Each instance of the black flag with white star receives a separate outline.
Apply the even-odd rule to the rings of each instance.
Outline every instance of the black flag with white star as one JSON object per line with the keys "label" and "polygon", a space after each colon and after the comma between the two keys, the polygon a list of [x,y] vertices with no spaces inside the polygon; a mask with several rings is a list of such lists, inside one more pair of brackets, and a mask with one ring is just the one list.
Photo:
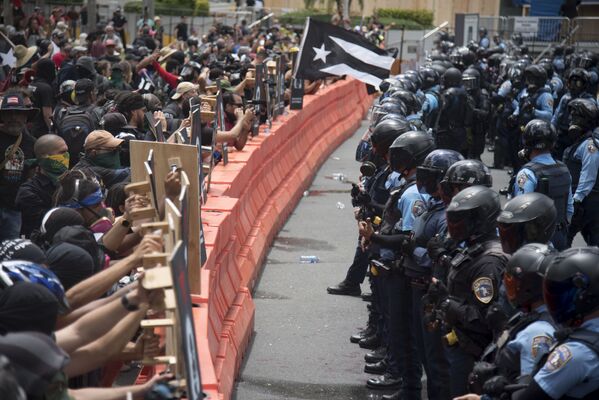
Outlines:
{"label": "black flag with white star", "polygon": [[321,79],[333,75],[339,76],[346,75],[351,76],[361,81],[374,86],[378,86],[382,80],[389,77],[390,71],[395,61],[386,51],[377,47],[359,34],[330,24],[307,18],[295,72],[295,78],[314,80]]}

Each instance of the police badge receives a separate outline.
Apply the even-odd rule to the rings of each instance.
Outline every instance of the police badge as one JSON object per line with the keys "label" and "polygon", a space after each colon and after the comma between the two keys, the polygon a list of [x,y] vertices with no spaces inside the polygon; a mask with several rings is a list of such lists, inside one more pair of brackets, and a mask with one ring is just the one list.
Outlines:
{"label": "police badge", "polygon": [[474,281],[472,288],[473,292],[478,300],[483,303],[486,304],[490,303],[493,298],[494,294],[493,282],[490,278],[486,277],[481,277]]}

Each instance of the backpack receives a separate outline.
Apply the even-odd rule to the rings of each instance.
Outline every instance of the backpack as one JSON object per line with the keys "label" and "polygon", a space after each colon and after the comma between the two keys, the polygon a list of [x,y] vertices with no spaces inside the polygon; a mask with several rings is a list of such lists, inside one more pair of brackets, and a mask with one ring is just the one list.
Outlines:
{"label": "backpack", "polygon": [[80,154],[83,150],[85,140],[89,133],[94,130],[94,124],[90,115],[87,110],[74,107],[69,107],[65,112],[57,127],[57,134],[64,139],[69,149],[70,161],[70,166],[71,168],[79,162]]}

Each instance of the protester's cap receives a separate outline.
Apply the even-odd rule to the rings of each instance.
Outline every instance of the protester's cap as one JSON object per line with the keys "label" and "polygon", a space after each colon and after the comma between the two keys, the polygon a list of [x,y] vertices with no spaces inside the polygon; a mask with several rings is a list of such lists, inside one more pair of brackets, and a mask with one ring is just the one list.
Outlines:
{"label": "protester's cap", "polygon": [[76,65],[87,70],[87,72],[93,75],[97,74],[96,73],[95,67],[93,58],[92,58],[88,56],[82,56],[77,60]]}
{"label": "protester's cap", "polygon": [[28,120],[30,120],[36,115],[39,110],[25,104],[23,96],[17,93],[15,94],[7,94],[0,98],[0,119],[3,114],[9,112],[20,111],[28,113]]}
{"label": "protester's cap", "polygon": [[105,31],[114,31],[114,26],[112,24],[108,24],[105,28]]}
{"label": "protester's cap", "polygon": [[72,80],[67,80],[62,83],[61,84],[59,88],[59,96],[72,92],[74,90],[76,83],[76,81]]}
{"label": "protester's cap", "polygon": [[100,126],[105,130],[116,136],[128,125],[128,121],[123,114],[116,112],[112,112],[104,115],[100,122]]}
{"label": "protester's cap", "polygon": [[90,254],[85,250],[71,243],[59,243],[54,245],[47,250],[48,266],[57,276],[61,282],[66,292],[75,285],[93,275],[94,271],[94,262]]}
{"label": "protester's cap", "polygon": [[190,91],[194,90],[198,90],[198,86],[190,82],[180,82],[177,87],[175,94],[170,98],[174,100],[175,100],[179,99],[182,95]]}
{"label": "protester's cap", "polygon": [[80,46],[74,46],[72,49],[72,51],[74,54],[79,53],[87,53],[88,50],[87,47],[79,45]]}
{"label": "protester's cap", "polygon": [[121,63],[116,63],[111,66],[111,71],[123,71],[123,67]]}
{"label": "protester's cap", "polygon": [[44,216],[41,223],[40,230],[47,240],[51,241],[56,233],[62,228],[68,226],[76,226],[84,224],[84,220],[80,213],[73,209],[62,207],[57,207],[48,211]]}
{"label": "protester's cap", "polygon": [[84,148],[86,151],[96,149],[105,148],[103,149],[112,148],[116,148],[122,144],[123,140],[115,138],[111,133],[105,130],[95,130],[90,133],[86,138],[84,144]]}
{"label": "protester's cap", "polygon": [[84,79],[80,79],[76,82],[74,90],[77,97],[82,97],[92,92],[95,88],[95,86],[91,80],[86,78],[82,78]]}
{"label": "protester's cap", "polygon": [[63,32],[67,30],[68,28],[67,24],[65,22],[61,21],[59,21],[56,25],[56,29],[63,31]]}
{"label": "protester's cap", "polygon": [[57,28],[52,31],[52,36],[56,36],[60,38],[64,38],[65,34],[65,31]]}
{"label": "protester's cap", "polygon": [[161,20],[160,16],[155,16],[154,19],[156,21]]}
{"label": "protester's cap", "polygon": [[23,66],[28,63],[37,52],[38,50],[37,46],[32,46],[28,48],[22,45],[16,45],[13,51],[14,55],[17,60],[16,64],[16,68],[19,68]]}
{"label": "protester's cap", "polygon": [[233,92],[234,90],[234,89],[231,84],[231,82],[225,79],[222,79],[220,85],[221,85],[221,89],[226,92]]}
{"label": "protester's cap", "polygon": [[161,63],[167,60],[170,56],[174,54],[177,50],[169,47],[164,47],[160,49],[159,53],[160,55],[158,59],[158,62]]}
{"label": "protester's cap", "polygon": [[21,332],[17,333],[10,333],[4,336],[0,336],[0,353],[6,356],[14,370],[18,382],[28,396],[36,398],[42,398],[49,385],[55,377],[58,372],[62,371],[69,361],[69,357],[56,343],[50,336],[35,332]]}
{"label": "protester's cap", "polygon": [[13,284],[0,292],[0,334],[4,334],[14,332],[33,331],[51,335],[54,329],[59,310],[59,302],[56,296],[47,288],[41,284],[23,281]]}
{"label": "protester's cap", "polygon": [[10,239],[0,242],[0,261],[19,260],[23,260],[33,262],[37,264],[46,264],[47,260],[44,251],[28,239],[16,238],[18,239]]}
{"label": "protester's cap", "polygon": [[114,11],[117,12],[121,12],[121,10],[122,10],[120,6],[117,6],[116,10]]}
{"label": "protester's cap", "polygon": [[116,45],[115,41],[111,39],[107,39],[104,44],[106,46],[116,46]]}

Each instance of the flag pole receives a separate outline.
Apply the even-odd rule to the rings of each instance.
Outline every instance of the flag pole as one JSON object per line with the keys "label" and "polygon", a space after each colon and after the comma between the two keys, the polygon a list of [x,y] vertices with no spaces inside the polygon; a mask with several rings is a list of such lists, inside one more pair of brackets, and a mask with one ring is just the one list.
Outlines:
{"label": "flag pole", "polygon": [[15,44],[0,30],[0,34],[14,50],[15,47]]}
{"label": "flag pole", "polygon": [[298,54],[296,59],[299,61],[295,64],[295,69],[293,73],[293,77],[295,80],[299,66],[301,59],[302,54],[306,38],[306,34],[308,30],[310,21],[310,17],[306,17],[306,21],[302,35],[302,38]]}

